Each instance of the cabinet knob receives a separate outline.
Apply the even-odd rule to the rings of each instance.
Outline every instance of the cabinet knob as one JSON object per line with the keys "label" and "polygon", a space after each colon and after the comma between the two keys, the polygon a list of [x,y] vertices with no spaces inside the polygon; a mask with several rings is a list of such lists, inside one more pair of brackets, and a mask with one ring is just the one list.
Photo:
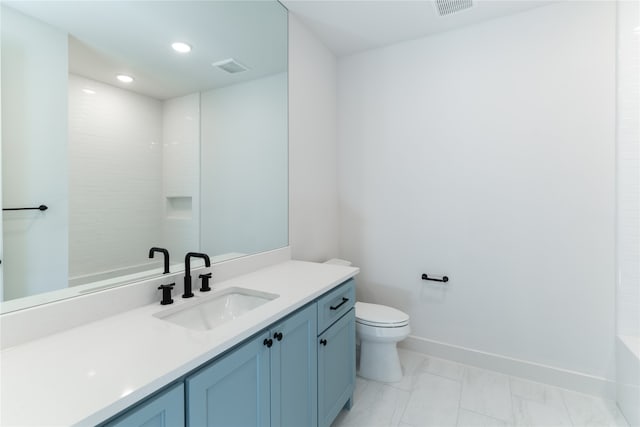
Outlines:
{"label": "cabinet knob", "polygon": [[263,344],[267,346],[269,348],[271,348],[273,344],[273,340],[271,339],[264,339]]}
{"label": "cabinet knob", "polygon": [[321,344],[324,346],[328,345],[327,344],[327,340],[325,339],[321,339],[320,341],[320,345]]}
{"label": "cabinet knob", "polygon": [[283,334],[281,332],[277,332],[274,334],[274,338],[278,341],[281,341],[283,338]]}

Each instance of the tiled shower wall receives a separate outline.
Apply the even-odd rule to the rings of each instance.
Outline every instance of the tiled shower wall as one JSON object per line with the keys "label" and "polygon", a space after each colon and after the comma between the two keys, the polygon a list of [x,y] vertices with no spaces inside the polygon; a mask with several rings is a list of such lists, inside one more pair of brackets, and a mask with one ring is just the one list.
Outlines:
{"label": "tiled shower wall", "polygon": [[155,99],[78,76],[69,75],[69,277],[73,277],[147,263],[149,247],[160,245],[158,236],[162,221],[162,103]]}
{"label": "tiled shower wall", "polygon": [[195,93],[163,101],[163,164],[162,168],[163,180],[163,200],[164,208],[162,245],[169,250],[173,260],[177,261],[189,251],[194,251],[200,249],[199,236],[200,208],[200,164],[199,160],[200,142],[200,93]]}
{"label": "tiled shower wall", "polygon": [[631,425],[640,425],[640,4],[636,1],[618,1],[617,76],[617,283],[617,321],[616,362],[617,397],[618,404]]}
{"label": "tiled shower wall", "polygon": [[617,225],[618,285],[618,335],[640,336],[640,151],[640,107],[640,9],[637,2],[621,0],[618,4],[618,49],[617,162],[617,186],[618,208]]}

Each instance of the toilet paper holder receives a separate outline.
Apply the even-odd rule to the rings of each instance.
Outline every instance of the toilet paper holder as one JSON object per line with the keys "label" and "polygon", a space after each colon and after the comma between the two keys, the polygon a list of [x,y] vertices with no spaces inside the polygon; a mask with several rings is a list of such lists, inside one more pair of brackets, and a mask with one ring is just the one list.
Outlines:
{"label": "toilet paper holder", "polygon": [[423,273],[422,276],[422,280],[427,280],[431,281],[444,282],[444,283],[448,282],[449,279],[448,276],[442,276],[442,278],[433,277],[429,277],[426,273]]}

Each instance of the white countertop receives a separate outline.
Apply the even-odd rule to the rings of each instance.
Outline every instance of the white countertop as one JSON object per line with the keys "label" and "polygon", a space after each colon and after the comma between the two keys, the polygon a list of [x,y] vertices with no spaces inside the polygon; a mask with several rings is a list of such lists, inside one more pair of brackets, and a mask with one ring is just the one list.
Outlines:
{"label": "white countertop", "polygon": [[[358,268],[296,261],[288,261],[283,263],[225,281],[213,284],[214,291],[234,286],[279,294],[278,298],[210,331],[198,331],[190,330],[157,318],[152,315],[173,306],[162,306],[158,303],[142,307],[79,327],[4,350],[0,354],[1,383],[0,426],[94,425],[105,420],[194,369],[357,274]],[[180,298],[181,286],[177,285],[174,291],[174,306],[191,302]]]}

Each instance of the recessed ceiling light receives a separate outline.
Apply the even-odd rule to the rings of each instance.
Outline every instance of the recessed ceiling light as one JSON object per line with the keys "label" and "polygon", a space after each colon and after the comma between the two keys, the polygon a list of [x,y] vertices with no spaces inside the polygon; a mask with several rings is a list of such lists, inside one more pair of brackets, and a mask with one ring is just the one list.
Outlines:
{"label": "recessed ceiling light", "polygon": [[86,88],[82,89],[83,92],[87,94],[94,95],[92,94],[96,94],[96,91],[93,90],[88,88]]}
{"label": "recessed ceiling light", "polygon": [[187,53],[191,51],[191,47],[189,44],[182,42],[175,42],[170,46],[176,51],[180,53]]}
{"label": "recessed ceiling light", "polygon": [[128,75],[122,74],[120,74],[116,76],[119,81],[125,83],[130,83],[134,81],[134,78]]}

